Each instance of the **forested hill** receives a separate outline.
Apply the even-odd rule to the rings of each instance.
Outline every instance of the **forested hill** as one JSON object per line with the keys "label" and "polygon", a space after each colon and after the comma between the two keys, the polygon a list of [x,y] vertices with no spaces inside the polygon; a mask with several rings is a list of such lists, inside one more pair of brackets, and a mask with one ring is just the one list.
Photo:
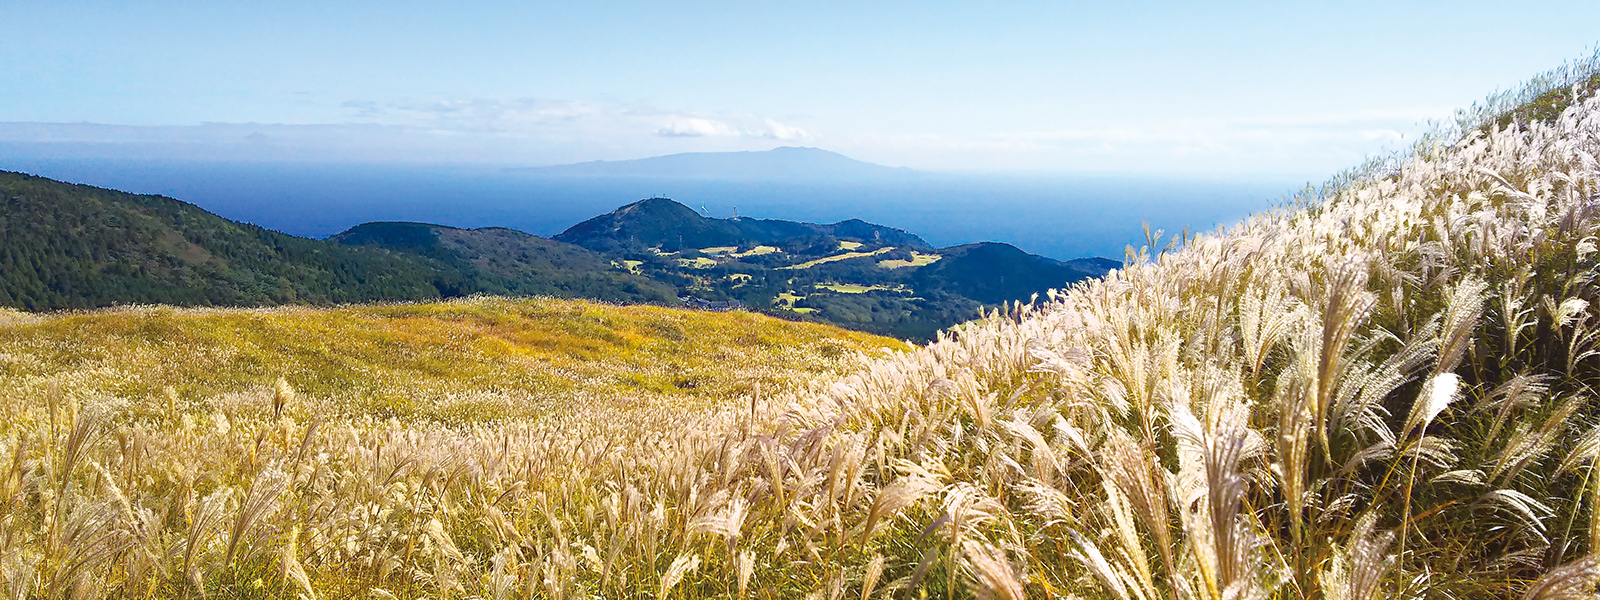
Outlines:
{"label": "forested hill", "polygon": [[1088,258],[1062,262],[1027,253],[1011,245],[991,242],[984,242],[945,248],[937,251],[945,258],[916,270],[910,281],[911,285],[919,289],[935,289],[969,298],[984,304],[996,304],[1029,298],[1032,294],[1041,294],[1050,289],[1064,287],[1064,283],[1102,276],[1112,269],[1121,267],[1120,263],[1101,258]]}
{"label": "forested hill", "polygon": [[225,219],[188,203],[156,195],[139,195],[61,182],[25,174],[0,171],[0,305],[42,310],[142,303],[245,306],[291,303],[332,303],[430,299],[474,293],[532,293],[637,301],[664,300],[662,287],[642,278],[616,272],[578,282],[583,286],[540,280],[537,273],[509,277],[471,263],[371,247],[300,238]]}
{"label": "forested hill", "polygon": [[670,252],[709,247],[774,245],[780,246],[789,241],[828,238],[926,249],[931,246],[919,237],[902,230],[851,219],[832,224],[819,224],[779,220],[744,218],[721,219],[702,216],[689,207],[667,198],[649,198],[620,207],[614,211],[582,222],[557,235],[553,239],[604,252],[628,252],[653,248]]}
{"label": "forested hill", "polygon": [[340,246],[283,234],[224,219],[190,204],[160,196],[131,194],[0,171],[0,303],[32,309],[82,308],[125,303],[164,303],[186,305],[255,305],[294,302],[353,302],[383,299],[437,297],[435,268],[385,251]]}
{"label": "forested hill", "polygon": [[938,330],[978,317],[983,307],[1027,299],[1084,279],[1101,276],[1121,264],[1100,258],[1059,261],[1029,253],[1008,244],[991,242],[936,248],[911,232],[854,219],[828,224],[759,219],[707,217],[668,198],[650,198],[623,206],[570,228],[553,239],[583,246],[607,255],[629,271],[674,284],[681,295],[706,302],[737,303],[749,308],[909,339],[931,339]]}
{"label": "forested hill", "polygon": [[453,288],[440,289],[447,296],[478,292],[502,295],[543,295],[559,297],[578,297],[614,301],[666,303],[677,299],[674,287],[617,268],[604,256],[580,247],[505,228],[464,229],[423,223],[377,222],[360,225],[329,238],[339,244],[378,247],[414,254],[436,261],[448,270],[463,275]]}
{"label": "forested hill", "polygon": [[582,223],[551,240],[505,228],[464,229],[423,223],[377,222],[360,225],[324,240],[302,238],[231,221],[184,202],[160,196],[132,194],[0,171],[0,305],[38,311],[126,304],[165,304],[191,306],[248,306],[430,300],[478,294],[583,298],[616,302],[729,306],[910,339],[930,339],[940,329],[977,317],[983,306],[1019,300],[1104,273],[1117,265],[1101,258],[1062,262],[1030,254],[1007,244],[985,243],[937,249],[910,232],[853,219],[831,224],[743,218],[715,220],[666,198],[643,199]]}

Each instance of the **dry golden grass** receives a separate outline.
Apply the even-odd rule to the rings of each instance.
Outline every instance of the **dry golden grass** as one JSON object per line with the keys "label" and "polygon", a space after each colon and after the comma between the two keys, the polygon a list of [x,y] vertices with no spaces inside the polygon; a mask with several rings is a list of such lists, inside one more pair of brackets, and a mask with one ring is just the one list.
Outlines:
{"label": "dry golden grass", "polygon": [[794,265],[778,267],[777,270],[791,270],[808,269],[818,265],[850,259],[868,257],[880,255],[894,250],[894,247],[885,247],[879,249],[867,252],[861,252],[847,251],[843,253],[820,258]]}
{"label": "dry golden grass", "polygon": [[[1600,575],[1600,404],[1600,99],[1587,100],[1549,125],[1512,126],[1423,150],[1392,171],[1373,171],[1324,195],[1130,262],[1125,270],[955,329],[923,349],[882,355],[841,376],[750,402],[737,383],[698,399],[680,389],[638,406],[594,396],[490,418],[455,415],[437,398],[400,420],[340,394],[366,394],[359,377],[325,376],[240,393],[222,369],[173,374],[160,340],[194,334],[175,324],[206,311],[104,315],[119,326],[97,330],[93,314],[13,321],[5,331],[45,331],[77,342],[29,350],[75,368],[25,372],[28,355],[4,346],[14,388],[0,440],[0,592],[13,597],[604,598],[1056,598],[1175,599],[1591,598]],[[546,333],[500,328],[520,304],[486,300],[450,306],[352,308],[351,324],[294,329],[303,350],[335,334],[359,337],[366,318],[394,325],[348,373],[404,373],[379,388],[426,399],[457,386],[492,386],[509,351],[483,339],[536,346]],[[566,380],[612,390],[674,348],[736,374],[814,360],[805,373],[831,370],[826,329],[796,350],[777,334],[765,348],[743,329],[783,328],[770,321],[710,313],[677,329],[615,324],[577,310],[554,347],[605,363],[616,349],[650,348],[656,336],[681,339],[600,370],[550,369]],[[84,389],[154,390],[143,378],[214,378],[217,398],[134,398]],[[126,334],[139,369],[118,370],[93,347]],[[265,345],[278,338],[252,325],[236,337]],[[213,348],[203,335],[182,348]]]}
{"label": "dry golden grass", "polygon": [[[680,438],[708,420],[770,412],[772,398],[811,387],[818,376],[841,373],[867,354],[905,349],[900,342],[813,324],[794,323],[746,313],[711,313],[643,306],[623,307],[577,301],[479,298],[446,303],[238,310],[143,307],[37,316],[7,312],[0,324],[0,399],[8,418],[0,428],[0,453],[5,456],[0,509],[0,585],[8,597],[163,597],[205,595],[226,597],[417,596],[505,587],[504,576],[526,591],[526,564],[505,565],[504,551],[479,557],[485,528],[525,527],[527,501],[592,498],[613,486],[586,471],[646,459],[656,452],[669,457]],[[470,579],[460,568],[481,558],[494,563],[486,579]],[[417,503],[418,495],[437,493],[484,505]],[[446,570],[417,571],[419,559]],[[409,525],[380,525],[396,517]]]}
{"label": "dry golden grass", "polygon": [[903,268],[912,268],[930,265],[942,259],[942,255],[936,254],[925,254],[914,251],[911,251],[912,258],[907,260],[899,259],[891,259],[878,261],[877,266],[880,268],[893,270]]}
{"label": "dry golden grass", "polygon": [[842,360],[858,352],[904,346],[888,340],[827,327],[782,321],[742,312],[718,314],[645,306],[621,307],[597,303],[543,299],[518,300],[481,298],[441,303],[350,306],[337,308],[203,309],[140,307],[38,316],[12,312],[0,314],[0,394],[15,399],[38,399],[53,391],[65,401],[87,403],[106,396],[144,410],[169,387],[186,405],[221,397],[269,396],[281,377],[304,399],[318,401],[323,417],[362,416],[472,423],[493,419],[534,417],[599,402],[611,410],[634,406],[691,409],[764,390],[769,395],[789,389],[796,382],[839,370]]}

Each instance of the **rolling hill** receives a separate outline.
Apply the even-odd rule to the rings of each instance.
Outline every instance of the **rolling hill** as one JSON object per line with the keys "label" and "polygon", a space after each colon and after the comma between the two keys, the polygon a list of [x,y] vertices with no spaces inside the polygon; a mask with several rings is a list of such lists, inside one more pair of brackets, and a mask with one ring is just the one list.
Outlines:
{"label": "rolling hill", "polygon": [[1031,254],[1003,243],[982,243],[938,249],[909,232],[852,219],[830,225],[746,218],[710,218],[667,198],[652,198],[635,202],[571,227],[553,238],[604,253],[629,270],[675,286],[683,297],[710,302],[739,302],[744,307],[909,339],[930,340],[938,330],[979,316],[982,306],[1021,301],[1087,278],[1100,277],[1120,264],[1102,258],[1063,262]]}
{"label": "rolling hill", "polygon": [[670,286],[614,268],[609,260],[600,254],[575,246],[504,228],[463,229],[439,225],[412,223],[379,222],[363,224],[329,238],[333,242],[349,246],[381,247],[402,254],[412,254],[441,263],[451,272],[463,274],[463,279],[451,281],[441,292],[446,298],[478,293],[502,295],[538,295],[595,299],[611,301],[668,303],[676,299],[675,290]]}
{"label": "rolling hill", "polygon": [[442,277],[438,266],[379,250],[348,247],[291,236],[227,220],[186,203],[163,197],[131,194],[63,183],[19,173],[0,172],[0,304],[36,310],[95,307],[121,303],[163,303],[189,305],[255,305],[300,302],[327,303],[440,297],[436,282]]}
{"label": "rolling hill", "polygon": [[584,221],[556,235],[553,239],[602,252],[632,252],[652,248],[673,252],[688,249],[727,246],[781,245],[791,241],[830,237],[858,241],[924,248],[930,245],[911,233],[854,219],[828,225],[742,217],[726,219],[705,217],[684,205],[666,198],[649,198],[625,205],[612,212]]}
{"label": "rolling hill", "polygon": [[322,240],[300,238],[228,220],[176,199],[74,185],[18,173],[0,173],[0,306],[45,310],[131,304],[167,304],[187,306],[255,306],[429,300],[478,294],[580,298],[629,303],[730,305],[800,320],[812,320],[910,339],[930,339],[936,331],[977,316],[982,305],[1023,299],[1109,270],[1105,262],[1060,263],[998,243],[939,250],[911,233],[854,219],[828,224],[747,218],[711,219],[664,197],[641,200],[578,224],[550,240],[505,228],[464,229],[423,223],[381,222],[363,224]]}
{"label": "rolling hill", "polygon": [[1110,270],[1123,267],[1121,263],[1104,259],[1080,259],[1064,262],[1030,254],[1008,244],[985,242],[935,250],[943,259],[915,270],[909,282],[918,289],[930,289],[958,295],[991,305],[1028,299],[1033,294],[1043,295],[1047,290],[1065,287],[1062,282],[1072,282],[1104,276]]}
{"label": "rolling hill", "polygon": [[340,243],[296,237],[224,219],[191,204],[159,196],[132,194],[64,183],[19,173],[0,172],[0,305],[39,310],[147,303],[211,306],[254,306],[298,303],[321,304],[449,298],[473,294],[539,294],[630,302],[670,302],[673,290],[657,282],[609,268],[609,262],[588,250],[506,230],[463,230],[427,225],[375,224],[347,232]]}

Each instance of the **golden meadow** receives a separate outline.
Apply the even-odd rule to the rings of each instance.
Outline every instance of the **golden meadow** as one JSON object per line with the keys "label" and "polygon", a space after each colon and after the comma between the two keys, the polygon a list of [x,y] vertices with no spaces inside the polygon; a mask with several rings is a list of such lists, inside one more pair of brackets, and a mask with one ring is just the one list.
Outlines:
{"label": "golden meadow", "polygon": [[926,347],[896,352],[893,342],[746,316],[486,299],[436,305],[235,311],[144,309],[4,319],[5,429],[0,435],[0,582],[12,597],[599,598],[1075,598],[1156,599],[1589,598],[1600,575],[1600,419],[1595,390],[1600,343],[1595,301],[1600,238],[1600,100],[1585,100],[1552,122],[1468,132],[1305,201],[1131,261],[1125,270],[958,328]]}
{"label": "golden meadow", "polygon": [[[251,545],[280,543],[299,525],[302,546],[310,533],[286,502],[312,479],[385,468],[393,481],[348,481],[319,493],[348,494],[347,484],[376,485],[384,496],[406,485],[457,485],[477,476],[437,471],[443,463],[415,463],[421,443],[439,459],[473,448],[514,461],[508,445],[516,439],[517,453],[540,447],[554,483],[579,455],[616,455],[596,443],[639,449],[697,427],[701,412],[738,404],[744,411],[856,365],[862,356],[907,348],[897,341],[814,324],[794,323],[746,313],[715,313],[546,299],[477,298],[441,303],[238,310],[141,307],[45,315],[0,311],[0,399],[6,418],[0,444],[7,465],[0,516],[5,539],[0,575],[9,597],[120,596],[320,597],[342,593],[384,594],[361,572],[301,566],[317,578],[319,588],[284,587],[284,553]],[[71,527],[121,527],[136,521],[152,528],[138,545]],[[439,591],[400,571],[394,593],[413,597]],[[441,514],[414,523],[419,534],[460,521]],[[395,556],[409,561],[439,542],[418,540],[423,545]],[[388,512],[365,499],[345,507]]]}

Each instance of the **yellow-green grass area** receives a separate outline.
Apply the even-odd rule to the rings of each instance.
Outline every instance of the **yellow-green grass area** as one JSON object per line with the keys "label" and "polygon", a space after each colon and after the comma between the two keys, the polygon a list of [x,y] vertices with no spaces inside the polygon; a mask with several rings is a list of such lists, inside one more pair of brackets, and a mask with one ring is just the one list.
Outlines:
{"label": "yellow-green grass area", "polygon": [[862,247],[864,244],[860,242],[840,240],[839,243],[839,249],[843,250],[852,251],[856,250]]}
{"label": "yellow-green grass area", "polygon": [[742,258],[752,256],[758,256],[772,254],[781,252],[781,249],[773,246],[759,245],[747,251],[730,254],[730,256],[737,258]]}
{"label": "yellow-green grass area", "polygon": [[713,267],[718,264],[716,260],[704,257],[696,257],[692,259],[680,258],[676,261],[682,266],[688,268],[704,269]]}
{"label": "yellow-green grass area", "polygon": [[712,255],[731,254],[738,250],[738,246],[720,246],[718,247],[713,247],[703,248],[699,250],[702,254]]}
{"label": "yellow-green grass area", "polygon": [[752,277],[750,274],[742,273],[734,273],[727,276],[727,279],[735,283],[735,287],[741,286],[749,282]]}
{"label": "yellow-green grass area", "polygon": [[869,252],[848,252],[812,260],[800,264],[782,267],[778,267],[778,269],[807,269],[822,264],[844,260],[881,255],[882,254],[892,251],[895,247],[887,247]]}
{"label": "yellow-green grass area", "polygon": [[[659,483],[622,475],[652,468],[662,452],[674,457],[684,435],[766,422],[796,394],[811,393],[875,355],[899,355],[901,342],[818,324],[793,322],[744,312],[721,313],[564,300],[481,298],[432,303],[254,309],[188,309],[148,306],[36,315],[0,309],[0,455],[15,475],[1,480],[0,522],[5,586],[25,586],[27,597],[146,598],[525,598],[538,572],[533,555],[558,543],[529,519],[604,496],[649,497],[643,505],[677,516],[683,507],[658,503]],[[608,586],[603,597],[624,597],[618,590],[657,589],[656,565],[629,560],[628,587]],[[479,572],[489,563],[506,564],[492,582]],[[626,511],[617,517],[641,524],[649,519]],[[558,597],[533,584],[535,598]]]}
{"label": "yellow-green grass area", "polygon": [[891,259],[880,261],[876,264],[880,268],[888,269],[911,268],[926,266],[934,263],[941,259],[941,255],[932,253],[926,254],[915,251],[911,251],[912,257],[910,260],[898,259]]}
{"label": "yellow-green grass area", "polygon": [[795,303],[807,297],[803,295],[797,295],[790,291],[785,291],[779,293],[774,300],[774,307],[800,314],[809,314],[814,312],[818,309],[807,307],[796,307]]}
{"label": "yellow-green grass area", "polygon": [[867,286],[858,284],[840,283],[825,283],[823,284],[814,284],[814,288],[832,291],[837,293],[854,294],[860,294],[872,291],[909,291],[904,285],[895,285],[893,286],[882,284]]}
{"label": "yellow-green grass area", "polygon": [[14,420],[23,406],[41,407],[52,394],[65,401],[109,404],[129,418],[156,417],[170,412],[264,405],[280,377],[321,417],[421,420],[463,424],[511,418],[542,418],[575,407],[623,411],[643,406],[702,407],[761,388],[771,393],[816,376],[837,372],[857,353],[904,348],[896,341],[820,325],[795,323],[744,312],[715,313],[651,306],[620,306],[579,300],[482,298],[432,303],[364,305],[329,308],[209,309],[139,307],[42,315],[0,311],[0,400]]}
{"label": "yellow-green grass area", "polygon": [[610,262],[614,267],[625,270],[634,274],[641,274],[641,270],[639,268],[643,263],[643,261],[635,260],[624,260],[618,261],[614,260]]}

